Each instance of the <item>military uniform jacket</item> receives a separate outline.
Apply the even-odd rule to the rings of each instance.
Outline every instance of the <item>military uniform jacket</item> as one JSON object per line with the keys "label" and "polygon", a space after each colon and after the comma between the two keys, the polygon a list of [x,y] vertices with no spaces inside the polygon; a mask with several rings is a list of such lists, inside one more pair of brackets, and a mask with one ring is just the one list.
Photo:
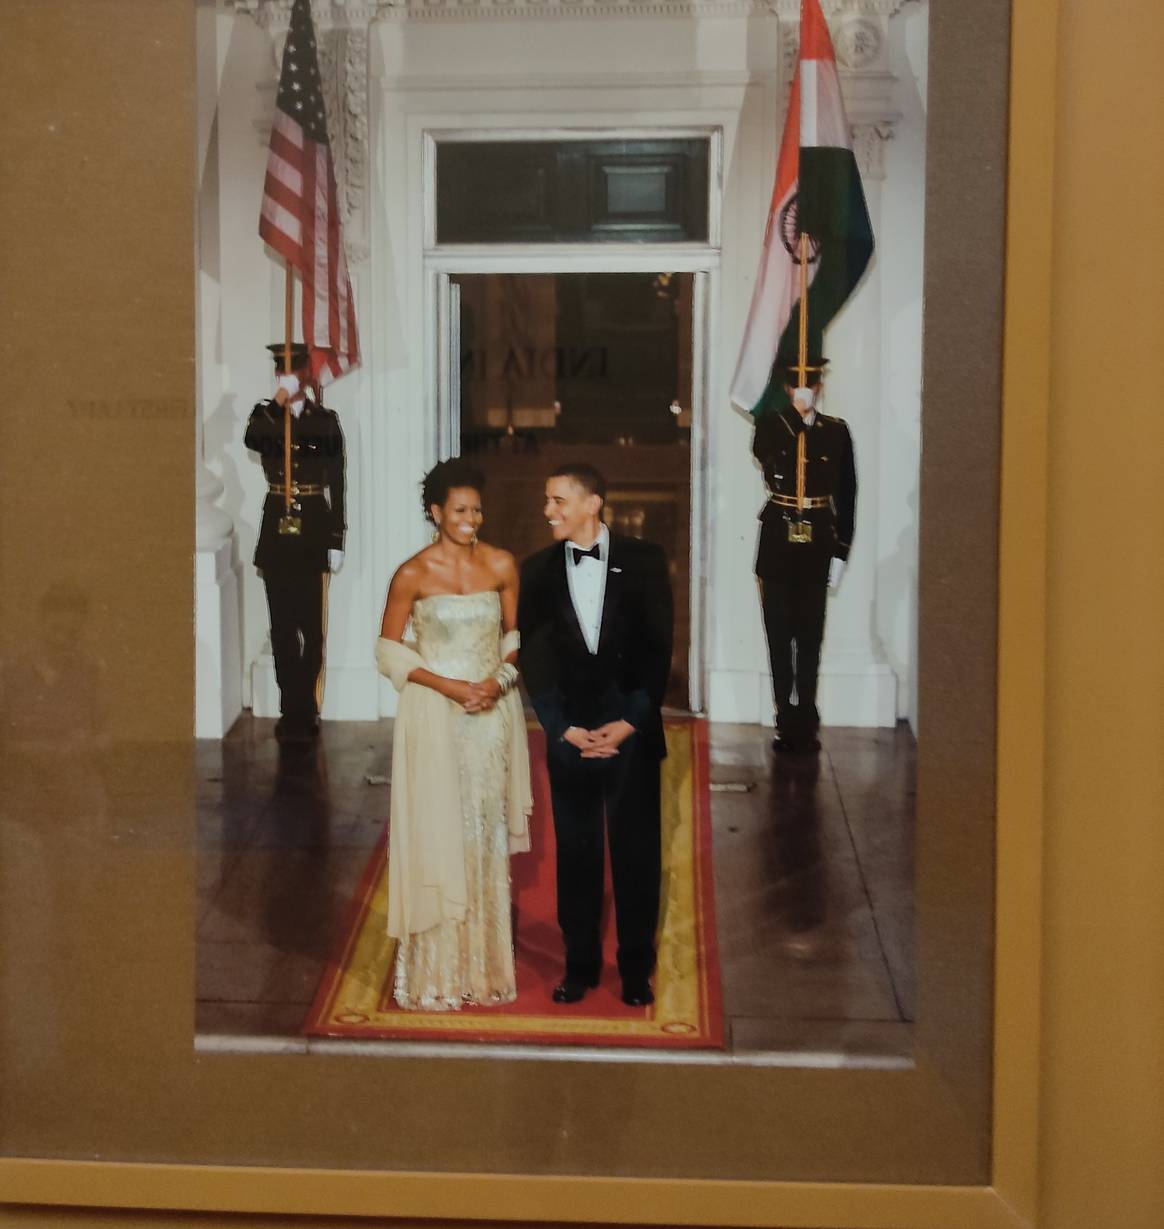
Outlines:
{"label": "military uniform jacket", "polygon": [[[278,489],[267,494],[253,563],[262,570],[284,568],[328,571],[327,550],[343,549],[345,530],[345,456],[343,435],[336,412],[307,401],[301,414],[291,418],[292,452],[292,514],[301,518],[301,533],[292,535],[278,534],[278,524],[284,513],[284,411],[274,400],[256,403],[249,419],[244,439],[247,448],[258,453],[268,484]],[[296,492],[298,486],[309,490]]]}
{"label": "military uniform jacket", "polygon": [[[847,560],[854,530],[857,483],[851,435],[845,421],[816,412],[812,426],[806,426],[795,408],[788,406],[762,414],[757,420],[752,449],[761,465],[770,496],[760,514],[761,530],[755,571],[762,576],[800,569],[826,577],[831,557]],[[798,436],[802,431],[805,436],[804,495],[807,507],[797,512]],[[798,535],[789,526],[798,521],[811,525],[811,541],[793,541]]]}

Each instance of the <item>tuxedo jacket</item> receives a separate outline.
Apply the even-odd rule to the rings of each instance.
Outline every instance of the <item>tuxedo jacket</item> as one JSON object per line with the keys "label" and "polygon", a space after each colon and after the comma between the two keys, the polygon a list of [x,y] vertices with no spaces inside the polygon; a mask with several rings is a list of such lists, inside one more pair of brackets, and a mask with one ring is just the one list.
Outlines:
{"label": "tuxedo jacket", "polygon": [[646,751],[661,760],[666,754],[661,709],[671,666],[673,631],[673,602],[667,563],[663,550],[653,543],[611,534],[597,654],[591,654],[574,610],[567,577],[566,543],[560,541],[526,559],[522,565],[518,620],[521,642],[519,664],[532,705],[549,741],[558,741],[571,725],[591,728],[622,718],[635,727]]}
{"label": "tuxedo jacket", "polygon": [[244,440],[246,448],[259,453],[267,483],[280,488],[266,494],[254,559],[255,566],[265,570],[294,569],[327,572],[327,550],[344,548],[345,525],[345,455],[343,435],[336,412],[307,400],[301,415],[292,417],[292,483],[320,490],[314,494],[293,494],[293,514],[301,518],[301,534],[280,536],[277,525],[284,514],[284,411],[274,400],[256,403],[248,422]]}
{"label": "tuxedo jacket", "polygon": [[[829,560],[833,557],[847,560],[854,531],[857,484],[852,441],[849,429],[844,420],[816,412],[813,424],[807,427],[794,407],[786,406],[759,414],[753,438],[753,452],[761,465],[770,497],[760,514],[761,527],[756,570],[763,577],[806,571],[827,578]],[[798,511],[787,505],[796,498],[798,434],[806,435],[805,494],[809,499],[826,501],[825,506]],[[788,523],[794,520],[808,521],[813,526],[811,543],[790,541]]]}

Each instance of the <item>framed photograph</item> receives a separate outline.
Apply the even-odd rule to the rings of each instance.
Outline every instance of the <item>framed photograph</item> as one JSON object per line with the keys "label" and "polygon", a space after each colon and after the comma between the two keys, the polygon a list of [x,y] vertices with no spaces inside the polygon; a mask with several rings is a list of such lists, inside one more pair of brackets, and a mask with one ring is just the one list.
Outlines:
{"label": "framed photograph", "polygon": [[[1041,251],[1009,245],[1017,226],[1046,227],[1049,202],[1038,124],[1051,77],[1036,4],[825,0],[882,261],[829,334],[834,372],[820,413],[851,420],[862,494],[852,562],[831,605],[820,679],[821,757],[773,752],[772,684],[753,564],[764,478],[750,451],[752,420],[728,404],[798,46],[798,4],[534,13],[459,18],[441,5],[313,4],[362,363],[331,388],[346,451],[343,568],[327,567],[326,673],[315,694],[319,733],[289,739],[271,592],[253,566],[266,499],[284,496],[243,436],[254,405],[274,396],[268,346],[282,340],[284,275],[256,231],[282,55],[296,34],[290,3],[111,0],[101,6],[18,6],[4,21],[31,55],[4,84],[22,120],[4,138],[42,194],[5,266],[28,311],[9,315],[9,368],[22,405],[45,407],[11,431],[3,509],[3,562],[27,596],[3,607],[2,1184],[10,1203],[341,1216],[832,1226],[1032,1225],[1036,1155],[1039,797],[1024,764],[1041,755],[1042,680],[1018,651],[1041,640],[1043,466],[1042,400],[1022,394],[1008,355],[1044,327],[1049,269]],[[395,998],[384,861],[397,698],[372,656],[390,576],[427,538],[418,483],[435,461],[460,453],[484,469],[486,527],[518,558],[544,545],[544,480],[581,448],[608,472],[608,534],[666,541],[677,636],[664,695],[664,909],[652,1003],[627,1004],[612,970],[582,1008],[555,1014],[550,994],[563,960],[548,857],[514,868],[518,997],[515,1009],[409,1014]],[[500,190],[471,207],[491,142],[506,171]],[[535,787],[535,835],[553,830]]]}

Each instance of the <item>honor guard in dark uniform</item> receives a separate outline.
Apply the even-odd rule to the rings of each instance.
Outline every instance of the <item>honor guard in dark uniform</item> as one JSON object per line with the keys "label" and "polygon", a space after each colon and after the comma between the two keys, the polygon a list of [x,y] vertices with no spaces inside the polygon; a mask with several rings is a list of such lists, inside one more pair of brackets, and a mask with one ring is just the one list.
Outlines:
{"label": "honor guard in dark uniform", "polygon": [[[291,372],[284,370],[284,344],[270,345],[280,386],[275,398],[255,404],[246,428],[245,447],[259,454],[268,485],[254,560],[263,577],[269,610],[271,639],[282,716],[276,728],[277,738],[310,738],[318,733],[319,689],[323,663],[327,575],[342,566],[345,529],[345,444],[337,414],[313,400],[307,346],[297,342],[291,346]],[[290,502],[286,490],[285,403],[290,406]]]}
{"label": "honor guard in dark uniform", "polygon": [[773,682],[777,732],[772,746],[778,750],[817,750],[819,713],[815,704],[828,589],[837,584],[852,541],[855,515],[856,477],[851,435],[845,422],[817,410],[823,363],[815,358],[801,375],[797,367],[788,368],[787,401],[758,414],[752,449],[762,468],[769,495],[762,512],[756,565]]}

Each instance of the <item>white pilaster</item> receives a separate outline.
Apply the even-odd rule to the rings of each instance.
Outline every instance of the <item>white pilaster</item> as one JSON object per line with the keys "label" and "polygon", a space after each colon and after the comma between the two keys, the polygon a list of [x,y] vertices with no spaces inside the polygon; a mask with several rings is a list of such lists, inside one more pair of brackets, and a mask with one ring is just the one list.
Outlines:
{"label": "white pilaster", "polygon": [[225,483],[205,463],[205,420],[208,410],[217,405],[222,389],[221,368],[216,356],[220,307],[218,224],[219,192],[217,129],[218,92],[229,28],[210,5],[200,5],[196,11],[199,95],[198,104],[199,270],[195,285],[197,349],[195,433],[195,587],[196,683],[195,734],[201,738],[222,738],[242,710],[241,613],[234,525],[231,517],[217,502],[225,492]]}
{"label": "white pilaster", "polygon": [[[896,718],[896,681],[875,631],[879,497],[881,478],[881,281],[884,262],[874,258],[858,291],[826,331],[826,355],[836,358],[825,383],[824,411],[845,419],[852,433],[858,476],[857,515],[852,551],[839,587],[830,594],[817,700],[823,723],[862,726],[892,726]],[[875,235],[881,235],[881,183],[866,175],[864,188]]]}
{"label": "white pilaster", "polygon": [[195,572],[196,594],[196,738],[223,738],[242,711],[242,679],[240,638],[239,593],[234,537],[232,533],[216,546],[200,547],[196,553]]}

